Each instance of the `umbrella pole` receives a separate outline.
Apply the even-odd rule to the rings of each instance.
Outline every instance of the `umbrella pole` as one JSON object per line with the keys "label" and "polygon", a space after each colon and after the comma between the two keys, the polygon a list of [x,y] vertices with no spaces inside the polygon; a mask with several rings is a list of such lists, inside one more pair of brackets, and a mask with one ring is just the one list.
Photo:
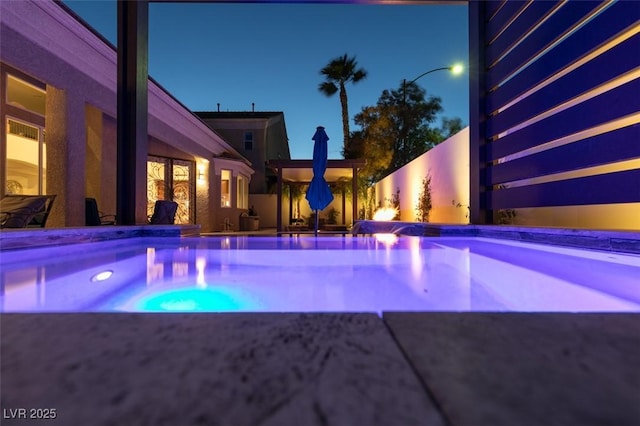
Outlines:
{"label": "umbrella pole", "polygon": [[319,223],[318,211],[316,208],[315,213],[316,211],[315,218],[315,235],[317,238]]}

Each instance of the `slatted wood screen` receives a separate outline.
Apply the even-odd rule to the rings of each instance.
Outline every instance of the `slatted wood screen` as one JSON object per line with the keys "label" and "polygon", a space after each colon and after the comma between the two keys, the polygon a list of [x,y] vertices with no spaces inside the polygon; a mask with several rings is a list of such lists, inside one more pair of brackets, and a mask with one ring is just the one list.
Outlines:
{"label": "slatted wood screen", "polygon": [[470,2],[471,94],[471,141],[472,205],[472,222],[491,223],[496,210],[503,209],[640,202],[640,11],[640,1],[537,1],[498,1]]}

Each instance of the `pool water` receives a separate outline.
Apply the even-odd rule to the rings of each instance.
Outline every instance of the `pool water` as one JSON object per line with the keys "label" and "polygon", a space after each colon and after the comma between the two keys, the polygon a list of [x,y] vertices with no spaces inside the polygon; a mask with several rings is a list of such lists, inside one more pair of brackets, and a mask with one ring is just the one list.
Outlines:
{"label": "pool water", "polygon": [[398,237],[391,236],[302,237],[232,237],[140,238],[55,247],[3,251],[0,257],[0,312],[96,312],[108,311],[199,312],[292,312],[475,311],[640,312],[640,256],[481,238],[456,238]]}

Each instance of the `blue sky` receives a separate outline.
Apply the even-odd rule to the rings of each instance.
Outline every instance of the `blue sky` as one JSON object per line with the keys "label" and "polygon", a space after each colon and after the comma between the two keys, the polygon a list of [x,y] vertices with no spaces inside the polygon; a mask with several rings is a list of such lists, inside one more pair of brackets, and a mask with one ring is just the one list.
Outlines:
{"label": "blue sky", "polygon": [[[398,89],[403,79],[411,80],[428,70],[457,63],[468,63],[467,7],[463,5],[416,5],[201,3],[151,3],[149,14],[149,74],[192,111],[215,111],[219,102],[221,111],[250,111],[254,102],[256,111],[284,111],[292,158],[312,158],[315,126],[323,125],[329,137],[329,158],[341,158],[342,132],[340,103],[337,95],[328,98],[316,89],[323,80],[319,72],[330,60],[346,53],[357,58],[358,63],[370,73],[365,80],[347,87],[350,118],[366,106],[375,105],[383,89]],[[441,97],[444,110],[440,117],[459,117],[468,125],[468,72],[457,77],[439,70],[416,81],[432,95]],[[114,44],[116,44],[116,1],[84,0],[63,2]],[[351,131],[358,128],[351,122]]]}

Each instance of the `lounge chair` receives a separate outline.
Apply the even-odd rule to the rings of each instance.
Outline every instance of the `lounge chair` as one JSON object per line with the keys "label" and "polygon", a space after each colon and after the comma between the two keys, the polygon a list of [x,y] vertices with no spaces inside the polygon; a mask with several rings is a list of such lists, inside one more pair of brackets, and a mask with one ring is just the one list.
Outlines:
{"label": "lounge chair", "polygon": [[95,198],[85,198],[85,226],[116,225],[116,215],[105,215],[100,212],[98,208],[97,202]]}
{"label": "lounge chair", "polygon": [[156,200],[154,207],[154,212],[149,221],[150,224],[174,224],[177,210],[179,204],[173,201],[163,200]]}
{"label": "lounge chair", "polygon": [[20,195],[12,194],[6,196],[0,200],[0,228],[44,228],[54,201],[57,195]]}

